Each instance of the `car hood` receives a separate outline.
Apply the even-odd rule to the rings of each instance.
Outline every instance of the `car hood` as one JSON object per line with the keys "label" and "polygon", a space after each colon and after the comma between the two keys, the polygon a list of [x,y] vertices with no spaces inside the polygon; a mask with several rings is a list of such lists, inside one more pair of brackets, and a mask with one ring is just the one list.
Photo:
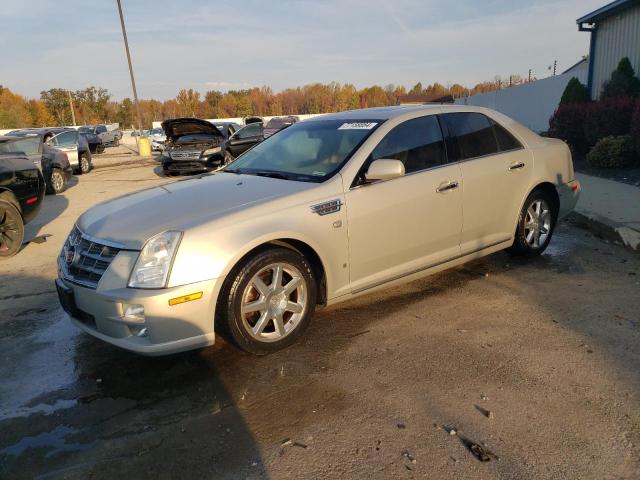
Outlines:
{"label": "car hood", "polygon": [[224,139],[224,137],[216,127],[210,122],[196,118],[178,118],[176,119],[165,120],[161,125],[167,137],[173,141],[185,135],[199,133],[204,133]]}
{"label": "car hood", "polygon": [[149,238],[158,233],[169,230],[186,231],[190,228],[199,226],[228,214],[271,200],[311,188],[316,184],[291,181],[248,175],[239,175],[221,172],[176,182],[133,193],[96,205],[81,215],[77,223],[81,231],[93,237],[121,244],[128,249],[139,250]]}

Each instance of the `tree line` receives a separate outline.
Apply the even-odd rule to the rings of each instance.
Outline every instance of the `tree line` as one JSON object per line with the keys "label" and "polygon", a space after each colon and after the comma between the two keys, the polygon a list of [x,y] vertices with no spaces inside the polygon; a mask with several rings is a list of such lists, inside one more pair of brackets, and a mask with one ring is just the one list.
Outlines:
{"label": "tree line", "polygon": [[[203,95],[195,89],[181,89],[175,98],[163,101],[152,99],[139,100],[143,128],[149,128],[152,122],[176,117],[191,116],[202,118],[218,118],[326,113],[361,108],[396,105],[399,97],[407,94],[434,97],[450,95],[455,98],[493,91],[511,85],[527,82],[520,75],[512,75],[507,82],[496,76],[493,80],[481,82],[469,88],[456,83],[446,86],[436,82],[425,87],[419,82],[408,90],[403,86],[390,84],[383,87],[378,85],[357,89],[354,85],[332,82],[327,84],[315,83],[284,90],[276,93],[268,86],[222,92],[215,90],[206,91]],[[136,124],[134,102],[128,98],[115,102],[107,89],[93,86],[72,92],[61,88],[52,88],[41,92],[39,99],[29,99],[0,86],[0,128],[16,128],[71,125],[72,121],[71,104],[77,125],[118,122],[124,129]]]}

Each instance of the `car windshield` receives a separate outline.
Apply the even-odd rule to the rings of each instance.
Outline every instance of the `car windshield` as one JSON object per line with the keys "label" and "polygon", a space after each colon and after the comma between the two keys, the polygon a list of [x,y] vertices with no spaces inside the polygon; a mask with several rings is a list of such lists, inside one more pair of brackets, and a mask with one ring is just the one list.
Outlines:
{"label": "car windshield", "polygon": [[155,128],[151,130],[150,129],[150,134],[153,135],[160,135],[164,134],[164,130],[161,128]]}
{"label": "car windshield", "polygon": [[252,148],[227,167],[226,172],[270,176],[292,180],[314,182],[321,182],[332,176],[350,157],[353,153],[375,129],[381,122],[373,120],[323,120],[296,123]]}
{"label": "car windshield", "polygon": [[77,130],[81,133],[94,133],[94,129],[92,127],[88,127],[84,126],[86,127],[81,127]]}
{"label": "car windshield", "polygon": [[175,142],[177,144],[181,144],[207,142],[211,142],[217,139],[218,137],[212,134],[204,133],[193,133],[191,134],[183,135],[176,139]]}

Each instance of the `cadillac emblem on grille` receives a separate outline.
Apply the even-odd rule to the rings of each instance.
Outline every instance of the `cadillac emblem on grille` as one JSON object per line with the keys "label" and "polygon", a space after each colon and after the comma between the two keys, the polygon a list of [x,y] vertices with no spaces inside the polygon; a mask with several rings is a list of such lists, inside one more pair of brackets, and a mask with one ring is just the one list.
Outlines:
{"label": "cadillac emblem on grille", "polygon": [[71,245],[65,248],[65,262],[68,268],[72,267],[77,261],[78,257],[75,246]]}

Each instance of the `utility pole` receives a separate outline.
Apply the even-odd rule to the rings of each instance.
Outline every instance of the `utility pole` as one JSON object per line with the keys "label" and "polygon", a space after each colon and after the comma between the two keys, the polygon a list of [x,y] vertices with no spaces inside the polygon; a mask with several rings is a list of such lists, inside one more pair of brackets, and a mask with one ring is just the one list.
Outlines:
{"label": "utility pole", "polygon": [[72,118],[73,126],[76,126],[76,121],[74,109],[72,96],[70,91],[67,91],[68,95],[68,99],[69,101],[71,114]]}
{"label": "utility pole", "polygon": [[556,75],[557,61],[558,60],[554,60],[553,67],[553,76],[555,76]]}
{"label": "utility pole", "polygon": [[[140,136],[142,134],[142,130],[141,126],[142,124],[140,110],[135,82],[130,54],[125,26],[121,4],[121,0],[117,0],[117,4],[119,13],[122,30],[126,53],[131,81],[136,109],[138,127]],[[136,140],[138,140],[139,136],[136,136]]]}
{"label": "utility pole", "polygon": [[529,69],[528,72],[528,82],[531,82],[532,70],[533,69]]}

